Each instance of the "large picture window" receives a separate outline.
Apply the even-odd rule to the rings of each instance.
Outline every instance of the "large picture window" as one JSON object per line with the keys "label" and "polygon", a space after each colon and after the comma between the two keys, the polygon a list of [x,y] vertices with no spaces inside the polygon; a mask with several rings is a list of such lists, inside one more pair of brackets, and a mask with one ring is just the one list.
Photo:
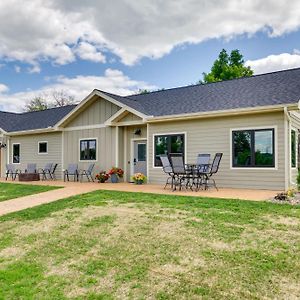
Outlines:
{"label": "large picture window", "polygon": [[232,145],[233,149],[232,162],[233,167],[243,167],[247,168],[256,167],[275,167],[275,160],[274,137],[274,129],[260,129],[256,130],[237,130],[232,132]]}
{"label": "large picture window", "polygon": [[80,160],[96,160],[96,147],[97,147],[96,143],[96,139],[90,139],[86,140],[80,140]]}
{"label": "large picture window", "polygon": [[296,132],[295,130],[291,130],[291,166],[292,168],[296,168]]}
{"label": "large picture window", "polygon": [[160,155],[167,155],[171,153],[180,153],[184,155],[185,155],[184,150],[185,147],[184,142],[184,134],[171,134],[169,135],[156,135],[154,138],[154,146],[155,150],[154,165],[157,166],[162,166],[160,158]]}
{"label": "large picture window", "polygon": [[20,144],[13,144],[12,147],[12,162],[15,163],[20,163]]}

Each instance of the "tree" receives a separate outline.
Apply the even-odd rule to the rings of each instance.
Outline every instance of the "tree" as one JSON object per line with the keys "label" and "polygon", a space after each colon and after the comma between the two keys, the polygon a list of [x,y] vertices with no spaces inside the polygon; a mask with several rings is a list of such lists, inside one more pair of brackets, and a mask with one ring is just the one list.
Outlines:
{"label": "tree", "polygon": [[40,96],[37,96],[32,99],[25,105],[25,109],[23,109],[27,112],[38,111],[44,110],[48,108],[49,108],[48,104],[46,100]]}
{"label": "tree", "polygon": [[52,91],[48,93],[44,93],[37,96],[36,96],[27,103],[24,108],[24,111],[28,112],[35,111],[39,111],[44,110],[49,108],[60,107],[73,104],[75,103],[75,101],[74,97],[69,95],[65,90],[52,90]]}
{"label": "tree", "polygon": [[225,49],[221,49],[223,50],[219,54],[218,59],[216,59],[209,73],[203,73],[203,81],[200,81],[200,83],[207,83],[220,81],[233,79],[235,78],[248,77],[253,75],[253,70],[249,66],[245,66],[245,62],[244,61],[243,56],[238,49],[232,50],[229,56]]}
{"label": "tree", "polygon": [[60,91],[55,90],[53,91],[52,92],[52,97],[54,101],[53,102],[55,103],[51,104],[55,107],[60,107],[72,104],[74,104],[74,96],[69,95],[65,90],[58,90]]}

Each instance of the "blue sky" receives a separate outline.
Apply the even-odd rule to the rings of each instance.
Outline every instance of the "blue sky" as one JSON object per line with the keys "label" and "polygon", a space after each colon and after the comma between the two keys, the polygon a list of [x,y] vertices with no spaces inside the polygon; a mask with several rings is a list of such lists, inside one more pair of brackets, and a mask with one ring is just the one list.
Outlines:
{"label": "blue sky", "polygon": [[261,73],[296,67],[300,67],[300,5],[295,1],[264,1],[239,1],[235,0],[221,1],[197,1],[191,0],[174,2],[169,0],[163,2],[154,0],[128,1],[116,0],[111,4],[106,1],[96,1],[90,0],[83,6],[80,0],[46,0],[32,0],[29,5],[17,0],[6,3],[0,2],[0,110],[21,111],[27,101],[41,95],[51,100],[52,91],[63,90],[79,101],[95,88],[123,95],[134,93],[139,89],[150,89],[176,87],[196,83],[202,76],[202,72],[208,72],[221,49],[239,49],[244,56],[246,63],[252,67],[256,73]]}

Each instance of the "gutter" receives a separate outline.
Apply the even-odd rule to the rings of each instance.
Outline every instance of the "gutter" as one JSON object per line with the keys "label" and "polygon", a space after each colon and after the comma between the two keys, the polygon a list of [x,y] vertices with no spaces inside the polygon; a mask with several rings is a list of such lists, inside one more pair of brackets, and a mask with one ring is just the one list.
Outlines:
{"label": "gutter", "polygon": [[299,110],[300,106],[300,102],[292,104],[288,105],[275,105],[256,107],[250,107],[238,109],[232,109],[217,111],[201,112],[185,114],[172,115],[162,116],[149,117],[146,119],[148,123],[161,122],[181,120],[196,119],[201,118],[222,117],[220,116],[239,115],[246,114],[261,113],[281,111],[286,108],[288,110]]}

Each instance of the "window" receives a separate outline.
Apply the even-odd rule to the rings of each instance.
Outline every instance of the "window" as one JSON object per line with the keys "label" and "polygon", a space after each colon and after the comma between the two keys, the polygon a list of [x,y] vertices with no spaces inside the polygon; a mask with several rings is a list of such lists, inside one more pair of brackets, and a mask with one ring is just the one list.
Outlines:
{"label": "window", "polygon": [[96,139],[90,139],[88,140],[80,140],[80,160],[96,160]]}
{"label": "window", "polygon": [[296,132],[295,130],[291,130],[291,166],[292,168],[296,168]]}
{"label": "window", "polygon": [[38,145],[38,153],[41,154],[47,154],[48,152],[48,142],[39,142]]}
{"label": "window", "polygon": [[275,167],[274,142],[274,129],[260,129],[258,130],[238,130],[232,132],[232,142],[233,152],[232,163],[233,167]]}
{"label": "window", "polygon": [[146,161],[146,145],[145,143],[141,143],[137,145],[138,149],[138,161]]}
{"label": "window", "polygon": [[13,163],[20,163],[20,144],[13,144],[12,147],[13,145],[13,150],[12,148],[13,154],[13,160],[12,158]]}
{"label": "window", "polygon": [[158,135],[154,137],[155,151],[154,165],[157,166],[162,166],[160,158],[160,155],[174,153],[180,153],[184,155],[184,134],[173,134],[171,135]]}

